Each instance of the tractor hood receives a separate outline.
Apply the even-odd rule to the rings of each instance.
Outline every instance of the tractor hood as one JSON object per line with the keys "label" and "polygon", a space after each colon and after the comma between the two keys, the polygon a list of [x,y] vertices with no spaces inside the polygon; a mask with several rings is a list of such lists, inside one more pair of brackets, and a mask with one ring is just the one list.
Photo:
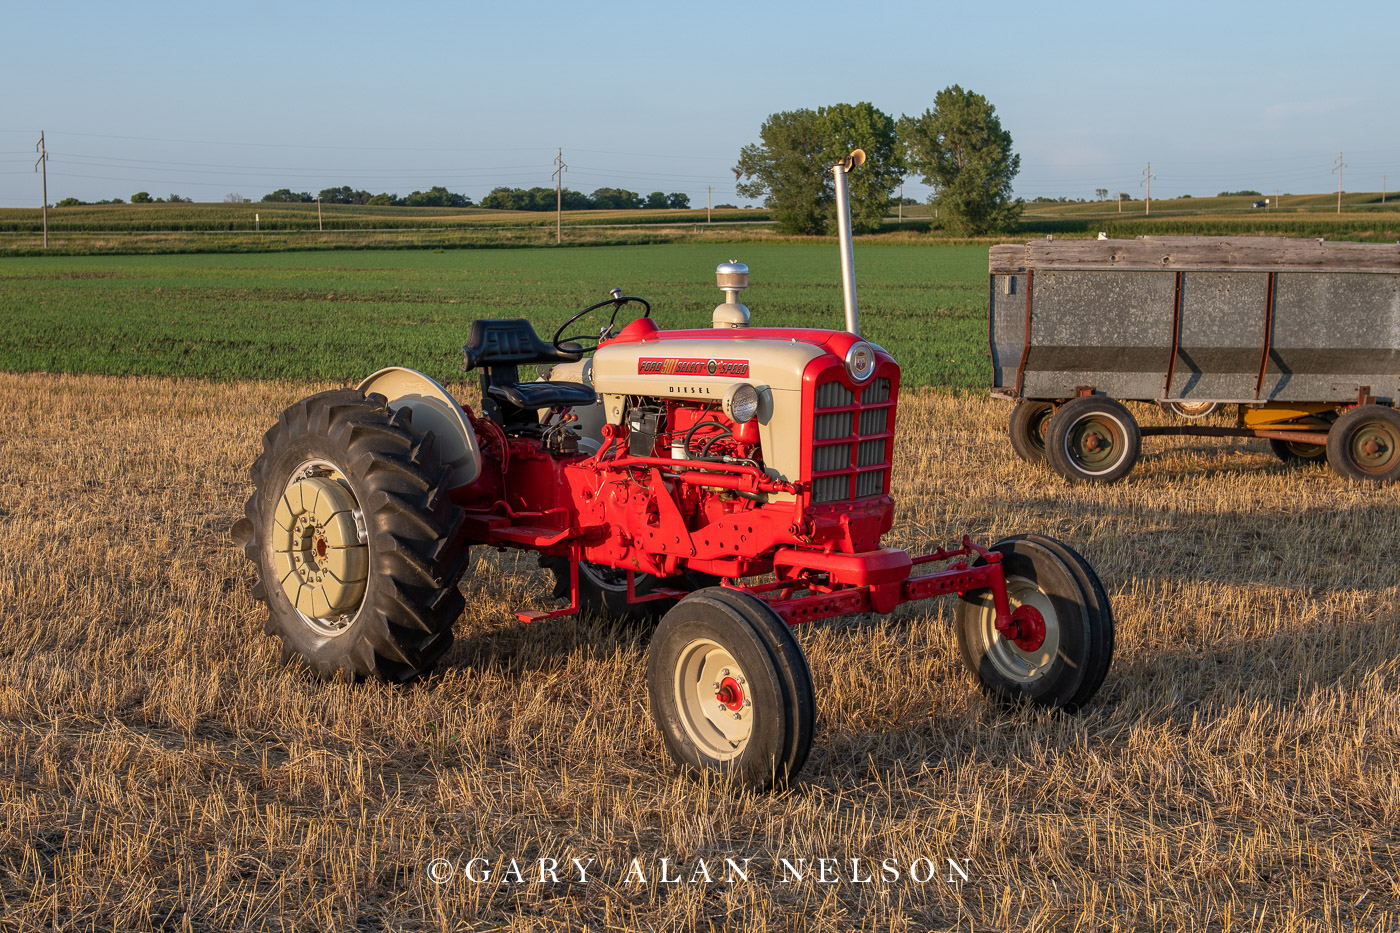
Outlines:
{"label": "tractor hood", "polygon": [[775,392],[801,392],[803,374],[809,363],[829,353],[842,360],[849,347],[860,339],[848,333],[814,329],[750,328],[718,331],[713,329],[660,331],[646,319],[635,322],[596,351],[593,361],[593,384],[600,394],[688,398],[718,401],[730,385],[741,382],[767,386]]}

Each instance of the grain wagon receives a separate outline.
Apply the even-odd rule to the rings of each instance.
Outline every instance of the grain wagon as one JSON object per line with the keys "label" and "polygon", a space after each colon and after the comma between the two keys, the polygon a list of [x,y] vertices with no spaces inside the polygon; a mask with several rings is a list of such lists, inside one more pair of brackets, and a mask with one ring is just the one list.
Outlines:
{"label": "grain wagon", "polygon": [[[991,247],[990,256],[990,349],[993,368],[993,395],[1015,401],[1009,428],[1014,451],[1025,460],[1043,460],[1068,479],[1108,483],[1126,476],[1139,456],[1143,436],[1179,435],[1265,438],[1279,458],[1290,464],[1324,460],[1340,474],[1359,480],[1387,481],[1400,475],[1400,264],[1400,245],[1257,237],[1142,237],[1130,240],[1044,241]],[[1217,407],[1234,408],[1234,424],[1194,423],[1141,427],[1122,401],[1158,402],[1185,415]]]}

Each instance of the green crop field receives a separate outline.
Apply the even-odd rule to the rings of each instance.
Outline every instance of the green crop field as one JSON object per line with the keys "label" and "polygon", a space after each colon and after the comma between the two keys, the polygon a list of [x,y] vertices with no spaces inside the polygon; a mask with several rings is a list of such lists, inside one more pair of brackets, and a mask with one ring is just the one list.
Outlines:
{"label": "green crop field", "polygon": [[[480,317],[526,317],[548,338],[573,310],[603,299],[613,285],[651,300],[662,327],[708,327],[712,309],[723,297],[714,284],[714,266],[734,258],[750,264],[753,284],[744,297],[758,324],[841,328],[843,319],[836,245],[698,244],[577,249],[309,252],[226,255],[30,257],[0,259],[0,370],[245,378],[356,379],[388,364],[408,365],[445,380],[455,377],[470,321]],[[909,384],[971,388],[987,384],[985,247],[879,246],[857,247],[863,333],[897,355]]]}

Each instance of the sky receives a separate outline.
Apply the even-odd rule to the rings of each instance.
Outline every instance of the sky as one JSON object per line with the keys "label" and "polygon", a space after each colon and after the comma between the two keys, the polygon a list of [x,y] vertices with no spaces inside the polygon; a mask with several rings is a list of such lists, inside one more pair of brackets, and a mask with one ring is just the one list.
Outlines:
{"label": "sky", "polygon": [[[1179,2],[1169,4],[1044,2],[714,3],[399,2],[121,3],[8,0],[1,14],[0,207],[40,205],[34,145],[46,133],[49,200],[127,198],[136,191],[218,202],[233,192],[254,200],[279,187],[313,192],[337,185],[402,195],[439,184],[478,200],[493,187],[553,186],[554,157],[563,149],[565,186],[587,193],[602,187],[686,192],[694,205],[747,202],[735,193],[731,167],[772,112],[867,101],[894,117],[923,114],[939,90],[955,83],[990,100],[1022,159],[1016,195],[1093,199],[1098,188],[1142,197],[1144,169],[1151,163],[1153,197],[1213,195],[1224,190],[1299,193],[1336,191],[1339,152],[1348,192],[1400,188],[1400,141],[1393,42],[1400,20],[1397,3]],[[930,189],[911,175],[904,194],[924,201]]]}

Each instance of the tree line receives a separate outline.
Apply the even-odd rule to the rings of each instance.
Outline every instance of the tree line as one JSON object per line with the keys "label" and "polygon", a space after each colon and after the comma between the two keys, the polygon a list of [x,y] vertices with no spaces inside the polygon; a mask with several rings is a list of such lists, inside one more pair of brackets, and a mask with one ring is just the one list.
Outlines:
{"label": "tree line", "polygon": [[935,191],[929,200],[956,231],[977,235],[1007,228],[1019,218],[1023,202],[1012,197],[1011,184],[1020,167],[1020,157],[1012,151],[1012,136],[1003,128],[993,106],[983,96],[954,85],[937,93],[933,107],[918,116],[893,118],[867,102],[789,111],[771,115],[760,128],[760,142],[742,147],[736,169],[745,178],[736,188],[743,197],[762,198],[782,231],[799,234],[827,234],[835,231],[835,193],[831,165],[857,147],[866,151],[867,163],[849,176],[853,228],[857,233],[877,230],[896,199],[895,191],[907,174],[916,174]]}

